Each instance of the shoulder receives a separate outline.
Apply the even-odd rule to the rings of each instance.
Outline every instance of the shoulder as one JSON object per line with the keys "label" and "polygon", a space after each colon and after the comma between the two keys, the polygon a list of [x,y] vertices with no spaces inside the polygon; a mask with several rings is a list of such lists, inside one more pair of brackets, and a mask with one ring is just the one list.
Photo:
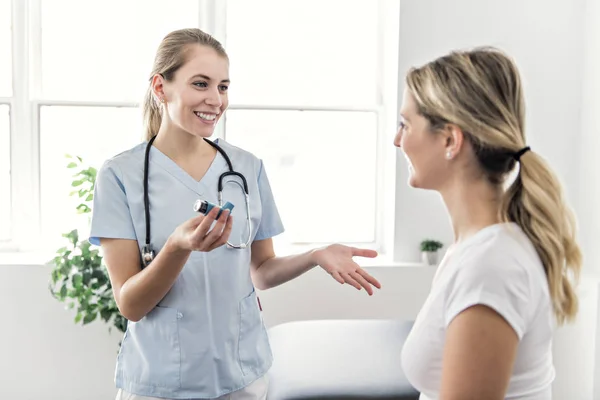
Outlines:
{"label": "shoulder", "polygon": [[499,284],[506,283],[515,284],[532,289],[533,284],[540,283],[541,278],[545,278],[541,261],[531,242],[518,225],[514,224],[499,224],[487,228],[478,234],[462,248],[457,256],[456,277],[468,277],[495,282]]}
{"label": "shoulder", "polygon": [[459,245],[452,257],[444,288],[446,320],[447,324],[464,309],[476,304],[487,305],[505,318],[521,338],[526,331],[533,317],[540,306],[547,307],[550,303],[548,285],[541,261],[530,240],[516,224],[500,224],[486,228],[463,244]]}
{"label": "shoulder", "polygon": [[145,150],[147,145],[147,141],[145,141],[114,155],[110,157],[105,160],[102,166],[104,168],[113,168],[122,167],[126,166],[131,163],[136,163],[143,159],[145,154]]}
{"label": "shoulder", "polygon": [[122,180],[123,172],[124,170],[128,170],[132,167],[137,165],[140,169],[143,168],[143,160],[147,143],[146,141],[114,155],[106,159],[98,169],[97,175],[98,179],[111,176],[115,177],[119,180]]}
{"label": "shoulder", "polygon": [[537,306],[549,302],[549,291],[546,277],[542,263],[532,243],[517,224],[498,224],[484,229],[466,242],[458,247],[452,255],[447,274],[445,289],[447,299],[470,298],[485,298],[491,301],[500,302],[506,306],[510,305],[517,311],[530,315]]}
{"label": "shoulder", "polygon": [[132,162],[137,162],[143,159],[148,142],[144,141],[132,147],[114,155],[107,159],[105,163],[116,165],[123,165]]}
{"label": "shoulder", "polygon": [[222,148],[231,160],[237,164],[241,164],[245,167],[249,167],[259,175],[262,168],[262,160],[255,155],[251,152],[240,147],[232,144],[223,139],[219,138],[213,141]]}

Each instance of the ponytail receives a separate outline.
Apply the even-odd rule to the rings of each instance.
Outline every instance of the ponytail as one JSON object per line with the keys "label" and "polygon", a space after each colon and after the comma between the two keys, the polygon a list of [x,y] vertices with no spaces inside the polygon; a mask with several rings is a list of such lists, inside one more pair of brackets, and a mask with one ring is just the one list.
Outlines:
{"label": "ponytail", "polygon": [[501,208],[501,217],[503,221],[510,221],[518,224],[532,242],[543,264],[549,285],[550,295],[558,324],[562,325],[565,321],[573,321],[578,311],[577,296],[572,281],[578,281],[583,257],[575,239],[575,219],[573,213],[564,201],[561,185],[544,160],[538,155],[532,152],[522,155],[522,160],[519,164],[520,170],[514,182],[504,195]]}
{"label": "ponytail", "polygon": [[158,133],[161,124],[162,118],[160,106],[159,106],[154,98],[151,85],[147,90],[146,94],[144,98],[143,111],[143,115],[145,135],[145,140],[148,141]]}

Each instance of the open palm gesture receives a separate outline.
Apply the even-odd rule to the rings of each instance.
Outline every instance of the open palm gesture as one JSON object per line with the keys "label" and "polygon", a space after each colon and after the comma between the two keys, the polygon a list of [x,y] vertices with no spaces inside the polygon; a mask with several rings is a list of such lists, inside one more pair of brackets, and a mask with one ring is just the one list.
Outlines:
{"label": "open palm gesture", "polygon": [[339,244],[334,244],[318,250],[315,253],[317,263],[335,279],[342,284],[347,283],[360,290],[363,286],[369,295],[373,294],[372,285],[379,289],[381,288],[381,284],[352,260],[356,256],[373,258],[377,256],[377,252],[373,250],[355,248]]}

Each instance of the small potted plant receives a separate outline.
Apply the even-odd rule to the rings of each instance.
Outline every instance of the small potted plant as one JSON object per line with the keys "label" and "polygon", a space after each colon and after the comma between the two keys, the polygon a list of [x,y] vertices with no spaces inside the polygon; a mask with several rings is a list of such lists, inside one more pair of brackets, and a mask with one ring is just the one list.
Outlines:
{"label": "small potted plant", "polygon": [[421,246],[422,261],[424,264],[432,266],[437,264],[438,260],[438,250],[442,248],[443,244],[436,240],[430,239],[426,239],[421,242],[420,248]]}

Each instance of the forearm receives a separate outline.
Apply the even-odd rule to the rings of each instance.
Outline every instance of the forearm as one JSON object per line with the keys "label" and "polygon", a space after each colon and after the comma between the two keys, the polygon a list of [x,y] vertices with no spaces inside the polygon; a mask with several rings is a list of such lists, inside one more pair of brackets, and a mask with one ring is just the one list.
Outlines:
{"label": "forearm", "polygon": [[282,257],[273,257],[268,259],[255,269],[253,276],[254,283],[258,289],[263,290],[278,286],[299,276],[305,273],[318,265],[315,261],[315,249],[307,252],[299,254]]}
{"label": "forearm", "polygon": [[168,292],[174,283],[190,255],[190,251],[177,249],[168,240],[166,244],[147,267],[127,280],[120,290],[120,300],[122,307],[126,309],[130,319],[136,321],[142,318],[155,307]]}

